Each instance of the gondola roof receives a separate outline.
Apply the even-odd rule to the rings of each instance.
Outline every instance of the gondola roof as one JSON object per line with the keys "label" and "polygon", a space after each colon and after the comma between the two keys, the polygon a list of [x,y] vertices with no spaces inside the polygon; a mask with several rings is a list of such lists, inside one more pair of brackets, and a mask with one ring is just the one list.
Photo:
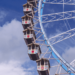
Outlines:
{"label": "gondola roof", "polygon": [[33,7],[33,5],[28,2],[25,4],[22,5],[25,6],[29,5]]}

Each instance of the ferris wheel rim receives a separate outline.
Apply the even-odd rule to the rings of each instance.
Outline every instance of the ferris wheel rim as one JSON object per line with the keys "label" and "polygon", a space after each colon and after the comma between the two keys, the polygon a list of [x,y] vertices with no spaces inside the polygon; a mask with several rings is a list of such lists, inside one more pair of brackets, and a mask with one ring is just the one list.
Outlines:
{"label": "ferris wheel rim", "polygon": [[[45,43],[49,45],[49,49],[51,49],[53,53],[52,55],[54,55],[56,59],[58,57],[64,64],[61,65],[61,63],[59,63],[61,65],[65,71],[67,71],[70,75],[75,75],[73,73],[72,74],[70,70],[72,70],[73,72],[75,72],[75,69],[73,67],[70,66],[70,64],[67,63],[59,54],[53,47],[50,43],[45,33],[45,31],[44,31],[43,25],[42,25],[42,17],[41,17],[42,16],[43,8],[44,8],[44,3],[42,3],[42,0],[39,0],[39,6],[38,7],[39,22],[40,22],[40,26],[42,31],[42,30],[43,36],[45,40]],[[67,66],[70,70],[67,69]],[[57,60],[58,62],[61,62]],[[45,0],[43,0],[45,2]],[[64,65],[64,64],[66,64]],[[41,6],[42,6],[42,7]],[[65,66],[66,65],[66,66]]]}

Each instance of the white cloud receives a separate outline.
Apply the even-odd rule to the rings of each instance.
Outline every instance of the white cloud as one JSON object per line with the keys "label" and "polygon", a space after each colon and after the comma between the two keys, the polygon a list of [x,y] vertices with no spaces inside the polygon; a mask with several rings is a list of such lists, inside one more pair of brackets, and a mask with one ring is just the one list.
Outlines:
{"label": "white cloud", "polygon": [[16,19],[12,20],[10,23],[8,22],[3,25],[3,27],[0,27],[0,74],[3,75],[32,75],[32,73],[31,72],[27,72],[27,70],[31,70],[35,68],[31,68],[33,67],[27,69],[22,67],[23,64],[29,60],[30,60],[28,56],[27,51],[28,50],[23,38],[23,31],[22,33],[23,30],[21,22],[16,20]]}
{"label": "white cloud", "polygon": [[54,13],[55,11],[53,8],[51,9],[47,9],[49,13]]}
{"label": "white cloud", "polygon": [[43,26],[46,28],[52,28],[54,25],[54,23],[47,23]]}
{"label": "white cloud", "polygon": [[75,3],[75,0],[72,1]]}
{"label": "white cloud", "polygon": [[7,14],[8,13],[0,10],[0,21],[3,21]]}
{"label": "white cloud", "polygon": [[0,27],[0,62],[4,61],[13,60],[25,61],[25,59],[27,55],[27,47],[24,41],[23,36],[23,32],[22,34],[23,29],[21,24],[22,23],[18,21],[14,19],[14,20],[11,21],[11,23],[7,23],[2,26],[4,27]]}
{"label": "white cloud", "polygon": [[72,61],[75,59],[75,47],[72,47],[66,50],[65,51],[62,55],[63,58],[70,63]]}
{"label": "white cloud", "polygon": [[21,67],[21,63],[17,61],[10,61],[7,63],[0,63],[0,74],[3,75],[32,75],[31,72],[29,72],[23,71],[27,69],[23,69],[25,68]]}
{"label": "white cloud", "polygon": [[22,34],[23,29],[21,24],[22,23],[18,21],[14,19],[15,20],[13,20],[9,23],[4,24],[3,27],[0,27],[0,62],[11,60],[24,60],[26,55],[27,55],[27,47],[23,39],[23,32]]}
{"label": "white cloud", "polygon": [[62,33],[62,31],[58,30],[57,28],[56,31],[54,34],[50,34],[49,37],[49,38],[53,37]]}

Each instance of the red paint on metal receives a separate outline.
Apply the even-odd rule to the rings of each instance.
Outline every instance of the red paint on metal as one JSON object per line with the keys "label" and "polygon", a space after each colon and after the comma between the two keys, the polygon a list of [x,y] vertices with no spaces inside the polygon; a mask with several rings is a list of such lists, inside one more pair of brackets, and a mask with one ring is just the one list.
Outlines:
{"label": "red paint on metal", "polygon": [[34,51],[31,52],[34,53]]}
{"label": "red paint on metal", "polygon": [[28,11],[28,7],[26,10]]}
{"label": "red paint on metal", "polygon": [[29,38],[29,35],[26,36]]}
{"label": "red paint on metal", "polygon": [[41,69],[44,70],[44,67],[42,65]]}
{"label": "red paint on metal", "polygon": [[27,23],[27,21],[24,22]]}

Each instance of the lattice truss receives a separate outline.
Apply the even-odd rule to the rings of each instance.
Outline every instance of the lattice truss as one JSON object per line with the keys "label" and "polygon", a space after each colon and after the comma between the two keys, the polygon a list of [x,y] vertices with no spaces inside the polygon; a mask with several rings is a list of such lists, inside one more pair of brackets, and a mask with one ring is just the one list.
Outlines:
{"label": "lattice truss", "polygon": [[75,66],[75,60],[74,60],[69,64],[72,65],[74,68]]}
{"label": "lattice truss", "polygon": [[[71,11],[69,11],[63,12],[65,11],[62,12],[49,14],[45,14],[41,16],[43,20],[42,19],[42,23],[46,23],[51,22],[65,20],[70,19],[74,19],[75,17],[75,10]],[[72,29],[57,35],[53,37],[49,38],[50,43],[53,45],[64,40],[69,38],[75,35],[75,28],[73,29]],[[58,3],[56,4],[60,3],[58,4],[64,4],[75,5],[74,1],[72,0],[45,0],[47,1],[43,3],[48,3],[46,2],[55,4]]]}
{"label": "lattice truss", "polygon": [[[75,5],[74,0],[45,0],[47,1],[42,3],[54,4],[63,4],[71,5]],[[65,3],[63,3],[63,2],[64,2]]]}
{"label": "lattice truss", "polygon": [[[34,30],[36,34],[37,39],[36,40],[37,43],[39,43],[40,46],[41,47],[42,54],[41,54],[40,58],[45,58],[48,59],[50,62],[56,62],[56,59],[52,56],[52,51],[49,50],[49,46],[47,44],[45,44],[45,39],[43,38],[43,33],[41,32],[41,29],[39,27],[37,27],[38,25],[34,27]],[[59,43],[61,41],[71,37],[70,37],[75,35],[75,28],[61,34],[58,35],[53,37],[49,39],[52,41],[54,39],[60,37],[61,39],[59,40]],[[57,63],[53,64],[51,63],[51,69],[50,69],[50,72],[51,72],[51,70],[55,70],[53,75],[55,74],[61,75],[61,74],[63,75],[65,74],[68,75],[68,73],[64,71],[63,68],[61,68],[60,64]],[[64,64],[63,61],[60,61],[60,63],[62,64],[62,63]],[[75,61],[74,62],[72,62],[72,64],[75,63]],[[66,68],[69,69],[69,67]],[[56,42],[58,42],[58,40]],[[62,36],[63,36],[63,39]],[[59,58],[58,59],[59,60]],[[64,36],[63,36],[64,35]],[[55,42],[55,41],[54,41]],[[75,64],[74,64],[75,65]],[[52,71],[53,72],[53,71]]]}
{"label": "lattice truss", "polygon": [[49,40],[51,43],[53,45],[60,42],[69,38],[75,36],[75,28],[73,29],[72,29],[62,33],[50,38],[49,39]]}
{"label": "lattice truss", "polygon": [[52,22],[57,21],[69,19],[71,19],[75,18],[75,10],[73,11],[62,12],[50,14],[45,14],[41,16],[43,19],[42,23]]}
{"label": "lattice truss", "polygon": [[[45,58],[49,60],[50,62],[50,66],[51,66],[50,70],[50,74],[56,75],[54,74],[59,75],[65,75],[63,74],[68,75],[68,73],[64,71],[60,64],[56,62],[56,60],[52,55],[52,51],[49,50],[49,46],[46,44],[45,43],[45,38],[44,40],[43,35],[40,28],[36,27],[34,27],[34,31],[36,32],[36,36],[37,36],[36,42],[40,44],[41,49],[42,53],[40,57],[41,58]],[[63,63],[64,65],[63,61],[60,61],[61,65]],[[69,69],[68,66],[67,69]],[[54,73],[53,71],[54,69]],[[39,36],[38,37],[38,35],[39,35]],[[59,58],[58,59],[59,61]],[[55,62],[55,63],[54,64],[54,62]]]}
{"label": "lattice truss", "polygon": [[[40,20],[42,18],[42,22],[41,23],[54,22],[54,21],[66,20],[66,19],[72,19],[72,18],[75,18],[75,10],[74,11],[67,11],[67,12],[65,12],[63,11],[63,12],[59,12],[59,13],[53,13],[53,14],[44,14],[44,15],[39,15],[40,16]],[[74,71],[73,68],[66,62],[56,53],[58,57],[57,60],[60,60],[59,64],[60,63],[60,66],[61,64],[64,64],[64,66],[66,65],[67,69],[64,70],[67,70],[67,72],[69,73],[69,70],[72,70]],[[72,31],[72,29],[68,31],[66,33],[64,32],[64,35],[63,36],[61,34],[59,34],[60,36],[57,36],[57,38],[59,38],[59,41],[61,37],[65,37],[67,39],[69,35],[71,36],[70,34],[73,34],[75,31]],[[71,3],[69,3],[69,1],[71,1],[71,0],[69,0],[67,1],[67,0],[63,0],[61,2],[58,0],[58,1],[64,5],[65,2],[68,2],[70,5]],[[47,3],[47,1],[42,3],[42,8],[41,8],[41,12],[43,10],[43,6],[44,4],[43,3]],[[40,8],[41,5],[41,3],[40,3],[39,8]],[[50,43],[48,42],[49,45],[51,46]],[[44,32],[42,27],[42,31]],[[48,41],[47,37],[46,40]],[[56,75],[59,75],[59,74],[56,74]],[[53,40],[54,41],[56,38]],[[71,30],[72,32],[70,32]],[[41,14],[41,13],[38,13]],[[42,26],[43,24],[41,25]],[[64,38],[62,39],[63,40]],[[48,2],[48,3],[50,3]],[[52,48],[54,50],[53,48]],[[63,65],[62,66],[63,67]],[[45,1],[45,0],[44,0]],[[54,1],[55,1],[55,0]],[[63,34],[63,33],[62,34]],[[55,36],[56,37],[56,36]],[[60,38],[59,37],[60,37]],[[59,58],[60,58],[60,59]]]}
{"label": "lattice truss", "polygon": [[[35,23],[34,24],[34,30],[36,34],[36,38],[37,37],[35,41],[35,42],[39,43],[39,44],[41,47],[42,48],[48,47],[45,49],[47,50],[43,49],[45,50],[41,49],[42,50],[42,54],[41,54],[40,58],[47,58],[49,60],[56,60],[56,59],[52,57],[52,51],[49,51],[49,47],[46,43],[45,45],[45,39],[43,37],[43,33],[41,32],[41,28],[37,26],[39,25],[37,25],[39,22],[38,16],[34,16],[33,19]],[[43,19],[42,23],[50,22],[57,21],[65,19],[68,19],[75,18],[75,11],[67,11],[69,12],[64,12],[49,14],[43,15],[41,16]],[[49,39],[52,45],[62,41],[75,35],[75,28],[70,30],[55,36],[50,38]],[[55,67],[56,69],[56,73],[54,74],[58,74],[56,75],[61,74],[62,74],[61,72],[61,68],[59,64],[57,65],[52,65],[51,68]],[[50,1],[56,3],[56,2],[59,3],[63,3],[63,0],[51,0],[53,1],[49,0],[45,0],[48,1]],[[73,0],[65,0],[64,4],[65,3],[73,3],[71,1]],[[37,13],[38,11],[38,7],[36,8],[35,9],[34,13]],[[61,61],[60,63],[62,64],[64,62]],[[62,73],[64,74],[68,74],[69,73]],[[59,58],[58,60],[60,60]],[[59,73],[58,71],[59,69]]]}

